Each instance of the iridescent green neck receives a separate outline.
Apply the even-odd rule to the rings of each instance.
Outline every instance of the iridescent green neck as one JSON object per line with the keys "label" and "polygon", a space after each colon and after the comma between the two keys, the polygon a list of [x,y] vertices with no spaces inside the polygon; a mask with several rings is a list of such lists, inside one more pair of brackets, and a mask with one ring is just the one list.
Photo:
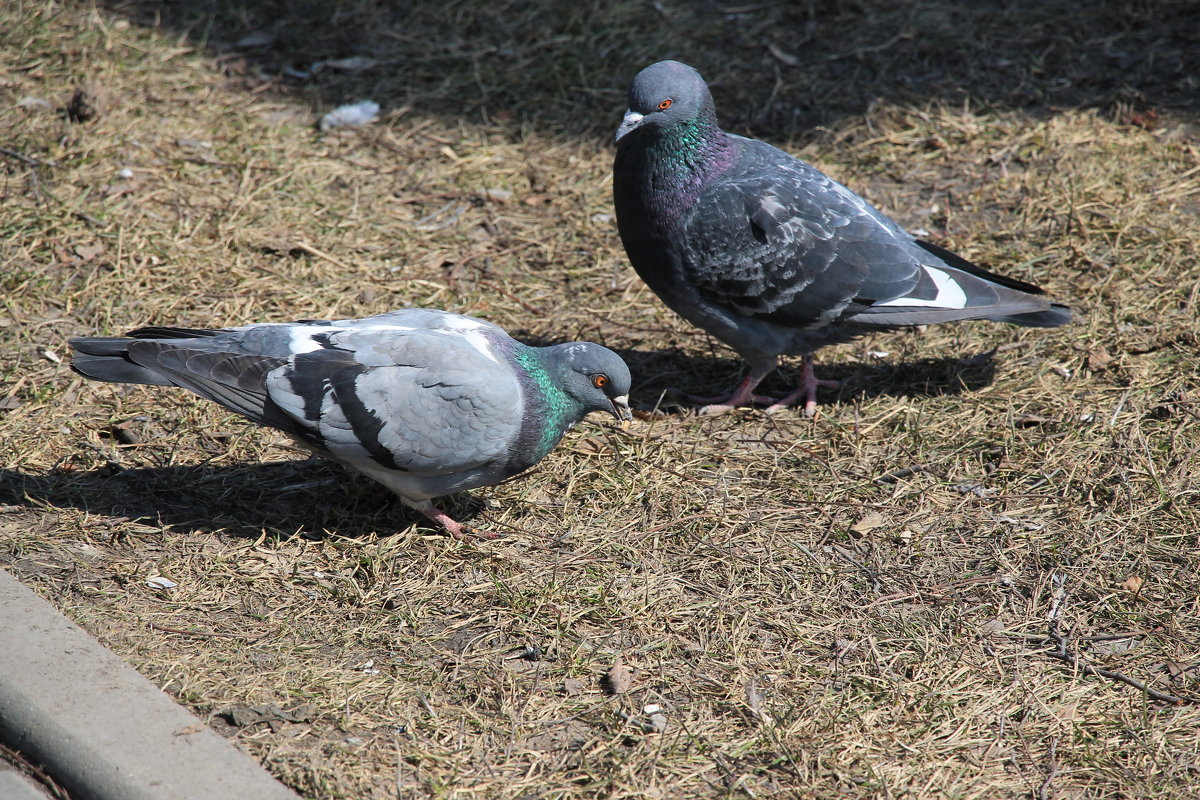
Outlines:
{"label": "iridescent green neck", "polygon": [[701,180],[708,175],[724,171],[734,160],[734,146],[732,141],[717,125],[713,115],[702,112],[695,118],[677,123],[662,131],[647,149],[648,171],[657,177],[656,183],[673,184],[681,187]]}
{"label": "iridescent green neck", "polygon": [[536,349],[524,346],[516,348],[513,355],[523,370],[533,390],[532,396],[535,400],[535,407],[526,407],[525,417],[535,423],[534,429],[536,440],[533,444],[537,461],[551,451],[577,416],[577,403],[568,396],[544,365]]}

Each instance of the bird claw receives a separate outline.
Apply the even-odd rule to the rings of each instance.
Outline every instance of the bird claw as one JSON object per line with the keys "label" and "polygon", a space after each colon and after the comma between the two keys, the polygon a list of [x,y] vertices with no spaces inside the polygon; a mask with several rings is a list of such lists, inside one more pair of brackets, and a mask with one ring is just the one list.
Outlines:
{"label": "bird claw", "polygon": [[489,540],[501,539],[501,534],[491,531],[471,528],[469,533],[464,535],[480,539]]}
{"label": "bird claw", "polygon": [[753,393],[754,388],[764,376],[752,371],[732,393],[715,397],[700,397],[684,392],[679,392],[684,398],[701,406],[698,413],[702,415],[718,415],[742,406],[759,405],[766,406],[765,413],[774,414],[804,400],[804,415],[812,418],[816,412],[816,395],[818,388],[840,388],[843,384],[840,380],[818,379],[815,375],[812,355],[805,355],[799,381],[794,391],[781,398]]}
{"label": "bird claw", "polygon": [[447,514],[435,508],[417,509],[427,518],[442,528],[454,538],[460,540],[472,538],[489,540],[499,538],[500,534],[489,531],[470,528],[455,520]]}
{"label": "bird claw", "polygon": [[817,406],[816,395],[818,388],[829,388],[836,389],[842,387],[842,380],[818,379],[813,376],[810,369],[806,369],[796,390],[764,410],[769,414],[773,414],[785,409],[797,403],[802,399],[804,400],[803,412],[805,416],[811,418],[815,416]]}
{"label": "bird claw", "polygon": [[778,403],[777,398],[764,395],[753,394],[739,401],[735,393],[715,398],[708,398],[709,402],[698,410],[699,415],[719,415],[738,408],[753,405],[765,405],[774,408]]}

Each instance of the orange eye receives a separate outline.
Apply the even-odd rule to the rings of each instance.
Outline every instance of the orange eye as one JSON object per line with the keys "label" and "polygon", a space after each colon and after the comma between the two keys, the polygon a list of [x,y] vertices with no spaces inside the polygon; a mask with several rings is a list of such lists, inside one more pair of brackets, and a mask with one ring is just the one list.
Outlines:
{"label": "orange eye", "polygon": [[607,375],[601,374],[594,375],[592,380],[593,384],[596,388],[603,389],[609,384],[610,380]]}
{"label": "orange eye", "polygon": [[672,106],[673,101],[669,98],[661,101],[658,105],[658,109],[664,111],[668,109]]}

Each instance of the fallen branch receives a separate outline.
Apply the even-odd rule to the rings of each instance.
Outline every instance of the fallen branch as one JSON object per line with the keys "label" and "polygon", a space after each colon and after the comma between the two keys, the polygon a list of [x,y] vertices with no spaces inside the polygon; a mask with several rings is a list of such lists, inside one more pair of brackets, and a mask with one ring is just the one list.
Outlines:
{"label": "fallen branch", "polygon": [[1152,699],[1174,705],[1181,705],[1194,702],[1194,700],[1178,697],[1152,688],[1143,683],[1120,672],[1092,666],[1084,662],[1074,653],[1070,651],[1068,640],[1051,629],[1047,637],[1057,643],[1059,649],[1044,651],[1046,655],[1070,665],[1086,675],[1093,675],[1117,682],[1123,683],[1141,691]]}
{"label": "fallen branch", "polygon": [[56,162],[49,162],[27,156],[21,153],[8,148],[0,147],[0,155],[7,156],[27,165],[36,167],[45,166],[57,166]]}

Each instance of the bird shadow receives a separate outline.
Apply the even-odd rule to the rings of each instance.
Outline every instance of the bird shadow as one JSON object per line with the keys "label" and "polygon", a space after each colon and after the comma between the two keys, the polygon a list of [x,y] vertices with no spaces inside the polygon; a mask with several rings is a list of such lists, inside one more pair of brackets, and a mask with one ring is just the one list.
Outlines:
{"label": "bird shadow", "polygon": [[[820,397],[826,400],[832,396],[848,403],[884,396],[899,398],[935,397],[975,392],[991,384],[997,372],[994,349],[963,357],[922,358],[908,361],[817,365],[818,377],[842,381],[838,390],[821,390]],[[684,395],[705,396],[716,395],[733,389],[745,374],[746,366],[738,359],[717,355],[701,356],[690,355],[678,347],[644,350],[607,345],[629,365],[633,380],[630,398],[631,407],[640,411],[696,408]],[[798,378],[798,359],[783,364],[762,382],[761,391],[767,395],[784,396],[793,389]],[[541,335],[518,328],[509,332],[520,341],[533,347],[547,347],[570,342],[566,338]],[[606,337],[596,336],[601,344]]]}
{"label": "bird shadow", "polygon": [[[298,536],[317,540],[331,537],[360,538],[401,531],[416,522],[436,533],[441,531],[383,487],[323,460],[312,458],[292,461],[230,465],[188,465],[125,467],[114,462],[88,470],[54,468],[47,472],[24,472],[17,469],[0,469],[0,505],[53,510],[76,509],[109,518],[140,522],[178,534],[207,532],[254,539],[266,536],[282,539]],[[441,499],[438,505],[460,521],[468,522],[482,510],[483,504],[465,493]]]}
{"label": "bird shadow", "polygon": [[[104,517],[143,523],[181,535],[208,532],[246,538],[361,538],[400,531],[415,523],[438,531],[417,512],[408,508],[385,488],[319,458],[279,462],[225,465],[126,466],[120,463],[120,447],[107,464],[88,470],[56,468],[43,473],[0,468],[0,505],[53,510],[75,509]],[[876,397],[933,397],[975,391],[993,382],[995,368],[992,350],[967,358],[929,358],[893,364],[833,365],[823,374],[844,381],[837,395],[841,403]],[[673,347],[649,351],[617,348],[635,376],[630,405],[642,411],[683,410],[695,407],[671,389],[707,395],[740,379],[742,367],[735,359],[690,356]],[[466,492],[438,500],[438,506],[460,521],[470,523],[483,511],[483,504]],[[762,385],[765,392],[785,393],[793,376],[787,368],[772,374]],[[539,339],[538,345],[555,343]]]}
{"label": "bird shadow", "polygon": [[[925,358],[891,363],[839,363],[817,368],[819,377],[843,381],[840,389],[820,391],[823,403],[834,397],[840,402],[849,403],[881,397],[905,398],[934,397],[972,393],[994,382],[996,370],[993,349],[968,357]],[[736,359],[690,356],[674,347],[652,351],[614,350],[626,360],[634,376],[634,388],[631,394],[631,405],[641,411],[696,408],[683,394],[706,396],[732,390],[745,374],[745,366]],[[793,389],[799,372],[789,363],[769,375],[761,385],[761,392],[781,397]]]}

